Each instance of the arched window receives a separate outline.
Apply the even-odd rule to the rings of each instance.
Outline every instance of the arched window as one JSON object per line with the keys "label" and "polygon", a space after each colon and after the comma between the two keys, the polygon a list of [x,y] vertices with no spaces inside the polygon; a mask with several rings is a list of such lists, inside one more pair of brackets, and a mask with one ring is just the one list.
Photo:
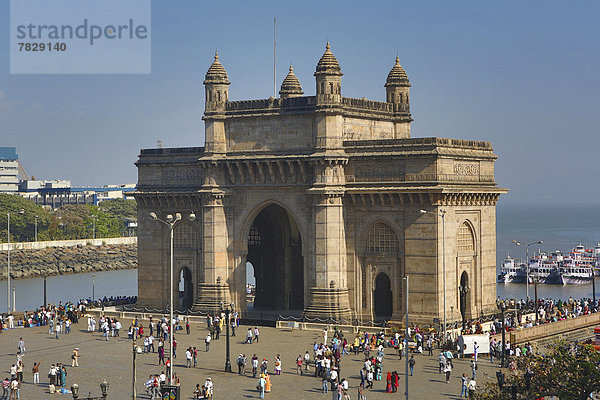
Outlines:
{"label": "arched window", "polygon": [[474,252],[475,248],[475,244],[474,235],[470,225],[466,222],[463,222],[459,228],[457,238],[457,242],[458,252]]}
{"label": "arched window", "polygon": [[176,226],[174,230],[174,248],[196,248],[196,242],[195,238],[194,231],[192,224],[188,222],[184,222]]}
{"label": "arched window", "polygon": [[399,247],[397,237],[393,230],[387,225],[385,223],[379,222],[374,225],[370,228],[368,233],[366,251],[373,253],[395,253],[399,251]]}

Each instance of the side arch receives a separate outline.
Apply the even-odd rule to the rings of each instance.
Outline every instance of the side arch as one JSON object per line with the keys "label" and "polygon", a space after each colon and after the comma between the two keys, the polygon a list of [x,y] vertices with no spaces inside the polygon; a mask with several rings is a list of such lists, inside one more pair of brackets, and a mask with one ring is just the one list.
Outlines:
{"label": "side arch", "polygon": [[[357,278],[359,294],[359,304],[362,317],[365,321],[376,319],[401,319],[404,307],[403,302],[403,282],[404,270],[401,257],[402,247],[401,236],[395,228],[393,222],[384,217],[377,216],[364,225],[358,238],[357,248],[360,249],[360,267]],[[389,281],[389,291],[380,287],[385,284],[384,277]],[[385,302],[386,306],[382,306]]]}

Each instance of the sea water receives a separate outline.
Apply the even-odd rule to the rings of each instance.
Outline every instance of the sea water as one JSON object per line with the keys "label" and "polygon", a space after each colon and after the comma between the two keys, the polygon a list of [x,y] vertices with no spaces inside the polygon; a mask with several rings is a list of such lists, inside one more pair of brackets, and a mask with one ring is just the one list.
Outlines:
{"label": "sea water", "polygon": [[[513,245],[512,240],[527,244],[542,241],[543,245],[534,245],[528,247],[530,256],[539,250],[569,252],[578,244],[582,244],[589,248],[593,248],[600,240],[600,213],[596,204],[577,204],[573,205],[563,204],[512,204],[500,198],[497,208],[497,272],[500,273],[502,262],[509,255],[515,258],[525,259],[525,247]],[[586,284],[570,285],[537,285],[539,297],[568,299],[571,295],[574,298],[592,297],[592,282]],[[526,298],[526,284],[497,284],[497,295],[504,298]],[[597,292],[597,298],[600,298],[600,281],[597,276],[596,280]],[[534,298],[534,286],[529,284],[529,297]]]}

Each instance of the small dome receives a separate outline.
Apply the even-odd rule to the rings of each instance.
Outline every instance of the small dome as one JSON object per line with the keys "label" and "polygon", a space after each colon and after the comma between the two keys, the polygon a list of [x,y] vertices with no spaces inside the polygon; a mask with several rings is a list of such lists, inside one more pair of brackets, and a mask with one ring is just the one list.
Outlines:
{"label": "small dome", "polygon": [[282,98],[291,97],[298,97],[303,95],[304,93],[302,89],[301,85],[298,79],[295,75],[293,71],[293,67],[290,65],[288,74],[282,83],[280,92],[279,93]]}
{"label": "small dome", "polygon": [[205,78],[204,84],[213,83],[230,84],[226,70],[220,62],[219,57],[217,52],[215,52],[214,61],[207,71]]}
{"label": "small dome", "polygon": [[342,75],[340,66],[336,58],[331,51],[329,42],[327,42],[326,48],[325,52],[320,59],[316,68],[315,76],[320,74],[335,75]]}
{"label": "small dome", "polygon": [[385,87],[392,86],[410,86],[410,84],[406,73],[402,66],[400,65],[398,56],[396,57],[395,64],[390,71],[387,78],[386,82]]}

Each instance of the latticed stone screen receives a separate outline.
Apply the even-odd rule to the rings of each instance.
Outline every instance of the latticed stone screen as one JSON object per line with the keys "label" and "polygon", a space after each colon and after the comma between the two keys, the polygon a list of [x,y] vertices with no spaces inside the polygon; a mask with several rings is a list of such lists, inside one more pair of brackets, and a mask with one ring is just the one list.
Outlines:
{"label": "latticed stone screen", "polygon": [[378,223],[369,229],[367,240],[367,252],[378,253],[393,253],[398,252],[399,249],[397,237],[390,227],[383,223]]}
{"label": "latticed stone screen", "polygon": [[176,226],[174,230],[174,248],[195,248],[196,244],[193,227],[190,223],[183,222]]}
{"label": "latticed stone screen", "polygon": [[465,221],[459,228],[457,240],[458,252],[474,252],[474,236],[471,227]]}

